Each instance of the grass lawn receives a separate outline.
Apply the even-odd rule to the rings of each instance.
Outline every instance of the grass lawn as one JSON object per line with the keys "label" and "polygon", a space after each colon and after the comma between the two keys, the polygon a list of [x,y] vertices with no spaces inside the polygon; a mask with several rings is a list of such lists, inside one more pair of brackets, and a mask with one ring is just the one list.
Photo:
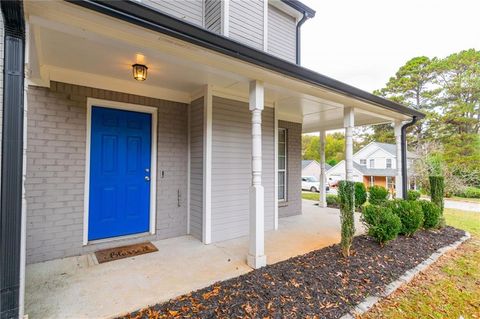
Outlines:
{"label": "grass lawn", "polygon": [[317,201],[319,200],[319,193],[307,192],[302,192],[302,199],[308,200],[312,200]]}
{"label": "grass lawn", "polygon": [[480,318],[480,213],[449,209],[445,209],[445,216],[447,224],[470,232],[472,236],[470,240],[454,251],[441,258],[438,262],[421,274],[408,285],[398,290],[387,299],[383,301],[372,310],[361,318],[461,318]]}

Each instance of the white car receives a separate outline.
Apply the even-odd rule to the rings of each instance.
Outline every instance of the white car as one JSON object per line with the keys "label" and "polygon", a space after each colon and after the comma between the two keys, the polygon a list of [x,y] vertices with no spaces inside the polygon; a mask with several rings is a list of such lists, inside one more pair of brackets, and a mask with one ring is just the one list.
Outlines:
{"label": "white car", "polygon": [[[319,179],[313,176],[303,176],[302,179],[302,190],[307,190],[313,192],[319,192],[320,186],[320,184]],[[326,188],[326,191],[329,191],[329,186],[327,184]]]}

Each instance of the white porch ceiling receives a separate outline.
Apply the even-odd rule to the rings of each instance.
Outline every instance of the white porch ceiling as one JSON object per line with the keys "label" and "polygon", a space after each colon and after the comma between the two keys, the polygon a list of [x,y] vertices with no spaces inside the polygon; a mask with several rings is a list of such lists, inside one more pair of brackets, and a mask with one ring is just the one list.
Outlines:
{"label": "white porch ceiling", "polygon": [[[267,106],[275,106],[280,119],[303,122],[303,132],[313,132],[323,129],[337,129],[343,127],[343,105],[355,107],[355,125],[375,124],[407,119],[406,116],[314,86],[310,84],[228,57],[168,37],[64,2],[26,2],[25,6],[29,25],[29,54],[30,84],[48,86],[50,81],[59,81],[148,96],[187,103],[196,97],[205,85],[212,85],[215,94],[248,101],[248,82],[253,79],[265,81],[265,94]],[[138,62],[148,65],[148,79],[144,82],[138,82],[133,79],[131,72],[131,65]]]}

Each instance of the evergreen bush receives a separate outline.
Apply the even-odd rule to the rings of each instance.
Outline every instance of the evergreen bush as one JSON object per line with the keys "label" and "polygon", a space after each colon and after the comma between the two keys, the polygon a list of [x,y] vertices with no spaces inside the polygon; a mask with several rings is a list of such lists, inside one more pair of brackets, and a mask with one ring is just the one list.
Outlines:
{"label": "evergreen bush", "polygon": [[380,205],[388,200],[389,191],[384,187],[375,185],[374,186],[370,186],[368,189],[369,193],[369,203],[373,205]]}
{"label": "evergreen bush", "polygon": [[365,185],[361,182],[355,182],[354,186],[355,188],[355,207],[358,209],[366,202],[367,198],[367,193]]}
{"label": "evergreen bush", "polygon": [[429,176],[431,201],[439,207],[441,211],[440,224],[442,227],[445,223],[443,216],[444,206],[444,177],[442,176]]}
{"label": "evergreen bush", "polygon": [[362,221],[365,226],[367,230],[367,234],[372,237],[382,246],[389,241],[395,239],[398,235],[401,229],[402,225],[400,218],[392,212],[391,208],[384,206],[373,205],[369,205],[364,207],[362,213]]}
{"label": "evergreen bush", "polygon": [[340,205],[341,231],[341,242],[342,254],[346,257],[350,256],[350,249],[352,244],[353,238],[355,231],[354,219],[355,199],[355,191],[354,182],[350,181],[340,181],[338,188],[338,192],[340,201]]}
{"label": "evergreen bush", "polygon": [[418,200],[420,198],[421,194],[419,191],[412,190],[408,190],[407,193],[407,199],[410,200]]}
{"label": "evergreen bush", "polygon": [[431,199],[433,203],[437,204],[443,212],[444,202],[444,180],[443,176],[429,176],[430,188]]}
{"label": "evergreen bush", "polygon": [[400,234],[404,235],[409,236],[413,235],[423,224],[424,220],[423,212],[421,204],[417,201],[411,201],[396,199],[397,200],[390,201],[388,205],[392,210],[392,212],[400,218],[402,225],[400,232]]}
{"label": "evergreen bush", "polygon": [[425,229],[428,229],[437,227],[440,223],[441,213],[441,209],[435,204],[429,201],[423,200],[422,200],[418,202],[421,204],[423,213],[424,215],[424,223],[423,225]]}

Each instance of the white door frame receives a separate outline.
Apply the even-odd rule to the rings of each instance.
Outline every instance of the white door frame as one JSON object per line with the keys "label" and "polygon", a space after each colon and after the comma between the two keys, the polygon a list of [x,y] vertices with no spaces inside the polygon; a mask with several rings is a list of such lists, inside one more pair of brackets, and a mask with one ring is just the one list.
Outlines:
{"label": "white door frame", "polygon": [[[157,130],[158,112],[157,108],[153,107],[113,101],[91,98],[87,98],[86,148],[85,169],[84,202],[83,236],[83,245],[89,244],[88,237],[89,211],[89,193],[90,171],[90,158],[91,152],[90,148],[91,140],[91,120],[92,106],[96,106],[108,108],[152,114],[151,133],[151,157],[150,192],[149,233],[151,234],[155,234],[156,214],[156,194],[157,172]],[[126,237],[130,237],[133,235],[127,235],[103,239],[99,241],[112,240],[118,240]],[[91,243],[97,241],[89,241]]]}

